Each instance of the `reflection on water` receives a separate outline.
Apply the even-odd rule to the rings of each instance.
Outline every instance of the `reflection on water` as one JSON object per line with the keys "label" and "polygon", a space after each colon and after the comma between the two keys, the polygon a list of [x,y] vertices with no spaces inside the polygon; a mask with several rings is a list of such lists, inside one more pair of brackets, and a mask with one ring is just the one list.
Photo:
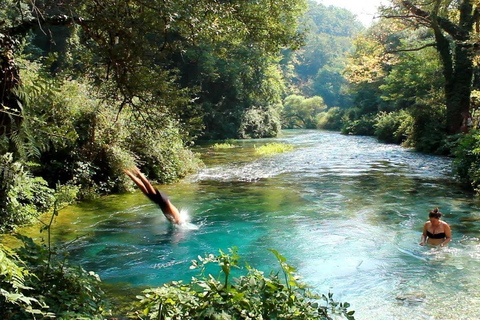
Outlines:
{"label": "reflection on water", "polygon": [[[54,232],[56,241],[65,242],[78,237],[71,247],[71,259],[100,274],[104,282],[114,283],[125,282],[135,286],[156,286],[171,280],[188,280],[197,272],[189,270],[190,262],[199,255],[238,246],[240,254],[253,266],[266,271],[278,268],[275,258],[267,249],[276,249],[297,267],[304,280],[321,293],[332,292],[337,300],[350,302],[359,319],[480,319],[480,269],[480,212],[473,196],[460,189],[449,177],[451,159],[423,155],[392,145],[380,144],[368,137],[354,137],[319,131],[287,131],[282,138],[245,141],[238,141],[238,148],[216,151],[199,146],[208,168],[177,184],[161,187],[189,218],[189,224],[179,227],[169,225],[158,208],[140,193],[109,197],[65,210],[58,219]],[[419,247],[421,231],[430,209],[440,206],[445,219],[452,227],[454,239],[448,248]],[[259,158],[254,155],[254,147],[272,141],[289,143],[296,147],[292,152]]]}

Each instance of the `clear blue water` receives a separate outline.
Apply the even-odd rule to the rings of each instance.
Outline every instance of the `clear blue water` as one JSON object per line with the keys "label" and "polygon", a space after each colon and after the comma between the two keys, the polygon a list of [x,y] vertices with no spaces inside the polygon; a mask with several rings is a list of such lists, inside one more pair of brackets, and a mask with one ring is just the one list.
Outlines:
{"label": "clear blue water", "polygon": [[[72,207],[61,213],[54,230],[56,242],[66,242],[79,237],[71,246],[70,260],[81,263],[85,269],[97,272],[104,282],[133,286],[157,286],[172,280],[188,280],[198,272],[189,269],[192,259],[237,245],[240,254],[252,266],[265,271],[278,270],[276,259],[267,249],[271,248],[279,251],[315,291],[321,293],[332,292],[336,300],[350,302],[358,319],[480,319],[480,220],[479,203],[472,194],[461,189],[450,177],[451,159],[419,154],[399,146],[381,144],[368,137],[355,137],[320,131],[293,130],[284,132],[281,138],[235,142],[236,148],[215,151],[207,146],[197,147],[207,166],[200,172],[176,184],[161,187],[188,218],[189,224],[173,228],[165,219],[158,208],[139,192],[106,198]],[[421,231],[430,210],[438,206],[452,228],[453,240],[448,248],[419,247]],[[253,147],[272,142],[283,142],[295,146],[293,151],[266,157],[255,156]]]}

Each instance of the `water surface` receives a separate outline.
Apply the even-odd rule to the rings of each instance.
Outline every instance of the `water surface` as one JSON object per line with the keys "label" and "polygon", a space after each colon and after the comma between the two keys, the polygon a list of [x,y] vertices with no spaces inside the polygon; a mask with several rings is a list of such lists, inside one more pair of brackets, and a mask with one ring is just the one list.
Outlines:
{"label": "water surface", "polygon": [[[478,201],[453,181],[450,175],[451,159],[420,154],[398,146],[381,144],[371,138],[347,136],[327,131],[284,131],[282,138],[235,142],[236,148],[216,151],[205,146],[197,148],[208,166],[199,173],[173,185],[160,187],[189,218],[188,226],[173,227],[168,224],[158,207],[140,193],[108,197],[66,209],[58,219],[54,230],[56,242],[66,242],[78,238],[71,246],[71,260],[81,263],[85,269],[97,272],[104,282],[134,286],[157,286],[172,280],[188,280],[197,272],[189,270],[190,262],[198,256],[237,246],[240,254],[254,267],[266,271],[279,268],[275,258],[267,249],[272,248],[280,252],[319,293],[333,292],[335,300],[350,301],[358,319],[480,319],[480,246],[479,235],[480,217]],[[419,246],[422,227],[428,216],[428,211],[438,206],[452,228],[453,240],[449,247],[440,249]],[[294,151],[267,157],[254,156],[254,147],[271,142],[282,142],[294,145]]]}

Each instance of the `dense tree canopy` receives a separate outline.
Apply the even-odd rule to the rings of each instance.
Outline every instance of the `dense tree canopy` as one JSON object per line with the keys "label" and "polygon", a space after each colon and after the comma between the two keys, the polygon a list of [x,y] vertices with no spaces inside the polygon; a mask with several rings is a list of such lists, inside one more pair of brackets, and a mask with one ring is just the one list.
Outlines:
{"label": "dense tree canopy", "polygon": [[478,189],[478,161],[476,147],[478,136],[475,130],[478,126],[478,92],[479,86],[478,51],[478,34],[479,12],[478,1],[401,1],[393,0],[381,10],[383,17],[365,33],[355,40],[355,50],[349,59],[345,74],[350,84],[350,89],[354,96],[354,107],[346,112],[343,118],[343,132],[373,134],[384,141],[401,143],[421,151],[453,155],[457,158],[454,170],[461,180]]}
{"label": "dense tree canopy", "polygon": [[[187,148],[199,139],[255,138],[276,136],[282,128],[329,128],[352,134],[371,134],[386,142],[400,143],[418,150],[456,156],[455,171],[465,182],[480,190],[480,136],[473,126],[462,127],[465,113],[477,111],[473,108],[479,100],[478,35],[480,12],[478,0],[438,1],[393,0],[382,10],[383,18],[366,31],[349,11],[304,0],[255,1],[109,0],[45,1],[1,0],[0,7],[0,232],[7,232],[45,212],[57,214],[61,190],[69,194],[69,201],[129,189],[129,183],[122,173],[124,167],[138,166],[154,181],[164,183],[175,181],[198,169],[200,160]],[[7,317],[40,314],[51,317],[51,309],[59,314],[95,318],[101,311],[95,275],[65,268],[65,260],[54,261],[51,248],[46,251],[27,240],[19,254],[0,246],[0,257],[7,266],[0,273],[0,304],[9,301],[9,307],[0,310]],[[316,309],[301,295],[287,295],[286,311],[295,313],[294,305],[317,315],[326,308]],[[211,282],[215,290],[211,298],[212,306],[221,309],[228,297],[218,283]],[[164,296],[145,296],[147,314],[152,303],[158,308]],[[276,277],[273,295],[285,289]],[[191,307],[202,315],[204,305],[196,302]],[[264,280],[253,270],[246,280]],[[226,301],[243,313],[236,298]],[[175,297],[185,286],[169,287]],[[253,286],[244,292],[258,294],[258,286]],[[280,301],[274,296],[271,305],[273,311]],[[158,317],[162,311],[152,309],[151,317]],[[351,315],[346,306],[339,305],[345,315]],[[64,294],[58,298],[59,287]]]}
{"label": "dense tree canopy", "polygon": [[[69,27],[68,48],[59,70],[71,67],[82,74],[89,74],[100,89],[102,97],[119,105],[119,110],[129,106],[137,116],[148,118],[151,114],[160,115],[162,119],[176,118],[186,125],[185,130],[191,134],[200,133],[199,121],[194,119],[205,115],[198,112],[199,104],[193,102],[200,98],[198,102],[210,105],[220,105],[224,99],[240,101],[233,109],[241,115],[244,110],[258,104],[248,98],[254,83],[271,80],[258,78],[272,63],[280,48],[300,45],[301,37],[297,32],[297,20],[305,6],[304,0],[292,1],[256,2],[235,1],[223,2],[203,0],[193,4],[180,1],[148,1],[108,1],[44,2],[35,4],[27,1],[10,6],[8,12],[16,18],[3,25],[0,32],[8,43],[24,39],[25,33],[36,25],[40,26],[36,33],[51,33],[53,24]],[[280,97],[271,97],[270,91],[259,95],[261,99],[278,101]],[[219,74],[232,74],[231,82],[216,80]],[[231,98],[224,97],[216,92],[237,91]],[[15,83],[5,83],[4,87],[12,89]],[[216,109],[214,117],[225,111]],[[158,117],[154,117],[154,124],[158,126]],[[211,110],[206,110],[207,121]],[[9,52],[3,54],[4,61]],[[16,74],[9,78],[18,79]]]}
{"label": "dense tree canopy", "polygon": [[315,120],[317,115],[322,112],[327,108],[322,98],[318,96],[315,96],[307,99],[302,96],[295,95],[291,95],[286,97],[284,103],[283,117],[284,121],[284,128],[302,128],[315,129],[316,125]]}
{"label": "dense tree canopy", "polygon": [[401,20],[402,28],[397,32],[404,32],[408,30],[416,30],[428,28],[428,31],[424,32],[412,42],[406,43],[397,50],[417,50],[430,46],[435,47],[440,57],[445,81],[444,87],[447,111],[446,123],[448,134],[459,133],[464,115],[470,111],[470,98],[473,73],[473,58],[476,53],[477,39],[477,31],[473,27],[479,21],[480,9],[476,1],[467,0],[453,1],[446,1],[438,0],[429,2],[401,0],[392,2],[392,7],[385,10],[385,16]]}
{"label": "dense tree canopy", "polygon": [[[280,129],[280,109],[285,82],[278,62],[282,50],[298,48],[303,38],[297,27],[299,17],[306,8],[305,0],[264,2],[202,0],[191,3],[180,1],[41,1],[1,1],[3,22],[0,26],[1,92],[0,153],[10,155],[9,166],[34,171],[52,189],[57,183],[81,186],[79,196],[123,190],[127,186],[121,170],[125,166],[139,165],[150,178],[160,182],[174,181],[195,170],[199,162],[187,148],[197,137],[220,138],[275,136]],[[13,191],[19,186],[7,182],[5,174],[0,180],[3,215],[8,216],[15,214],[5,209],[15,198]],[[31,161],[42,164],[27,169],[24,164]],[[41,180],[31,186],[45,186]]]}

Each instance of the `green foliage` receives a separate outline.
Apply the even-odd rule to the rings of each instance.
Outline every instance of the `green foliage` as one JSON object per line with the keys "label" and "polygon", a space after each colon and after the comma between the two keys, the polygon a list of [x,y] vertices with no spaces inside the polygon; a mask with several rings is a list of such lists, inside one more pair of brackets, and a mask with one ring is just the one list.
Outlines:
{"label": "green foliage", "polygon": [[376,115],[375,123],[374,126],[375,130],[374,134],[376,138],[383,142],[390,143],[400,144],[406,139],[409,132],[409,128],[408,124],[412,123],[413,120],[409,114],[404,110],[400,110],[402,111],[386,113],[388,112],[381,112]]}
{"label": "green foliage", "polygon": [[34,297],[29,296],[28,292],[33,288],[25,286],[26,278],[31,276],[29,272],[24,266],[23,262],[14,251],[0,244],[0,300],[2,307],[0,310],[0,318],[5,319],[11,311],[7,310],[18,309],[23,310],[24,315],[29,314],[33,317],[36,314],[48,315],[41,310],[47,308],[47,306]]}
{"label": "green foliage", "polygon": [[[80,199],[88,199],[104,194],[125,189],[130,182],[124,178],[123,168],[132,166],[137,162],[144,164],[159,182],[172,182],[197,169],[199,161],[185,146],[184,140],[189,138],[182,135],[179,123],[169,119],[167,114],[158,109],[150,115],[149,119],[138,118],[129,110],[120,115],[116,110],[116,105],[109,106],[101,102],[89,86],[80,79],[67,81],[62,81],[49,75],[38,64],[22,61],[26,67],[22,74],[23,84],[18,89],[18,94],[24,101],[22,129],[17,132],[28,132],[32,139],[21,138],[15,151],[22,158],[40,160],[41,164],[34,169],[34,173],[45,178],[51,187],[58,183],[75,185],[80,188],[78,195]],[[24,152],[25,141],[32,141],[33,150],[38,150],[35,154]],[[9,146],[8,139],[3,146]],[[156,124],[152,130],[152,122]],[[138,123],[143,120],[145,125]]]}
{"label": "green foliage", "polygon": [[0,257],[4,257],[7,264],[3,265],[0,277],[0,299],[3,300],[0,315],[1,319],[24,319],[40,317],[45,318],[70,319],[103,319],[104,305],[102,301],[103,294],[99,287],[100,278],[92,272],[87,272],[81,268],[69,264],[65,257],[59,254],[53,254],[45,246],[36,244],[32,239],[23,236],[17,235],[24,245],[13,252],[8,249],[0,248]]}
{"label": "green foliage", "polygon": [[[391,101],[383,97],[381,88],[385,83],[385,79],[393,65],[396,61],[392,55],[385,53],[385,42],[390,39],[386,38],[387,29],[394,28],[381,22],[374,25],[363,34],[356,38],[354,42],[354,49],[349,56],[348,62],[344,71],[345,76],[349,82],[349,87],[350,91],[353,96],[353,107],[345,112],[343,132],[354,134],[357,130],[369,135],[374,135],[373,119],[378,112],[385,111],[392,111],[396,110],[392,105]],[[389,80],[394,81],[393,77]]]}
{"label": "green foliage", "polygon": [[420,103],[428,101],[438,92],[442,92],[444,82],[441,70],[442,68],[435,50],[431,49],[426,49],[421,51],[405,53],[398,56],[398,62],[392,65],[390,72],[385,78],[385,84],[378,86],[382,93],[382,100],[391,102],[391,109],[398,110],[410,107],[416,103]]}
{"label": "green foliage", "polygon": [[293,85],[292,92],[299,93],[305,96],[321,96],[328,107],[339,106],[346,108],[349,103],[349,93],[345,90],[347,83],[342,73],[346,59],[347,53],[351,50],[353,39],[363,28],[360,22],[356,20],[354,15],[348,10],[332,6],[327,6],[317,2],[309,1],[308,10],[302,20],[302,27],[305,31],[305,45],[299,50],[290,54],[285,60],[286,64],[293,67],[294,71],[291,77]]}
{"label": "green foliage", "polygon": [[[210,136],[241,137],[275,136],[280,130],[278,110],[285,84],[278,64],[281,48],[296,47],[303,41],[297,27],[298,18],[306,8],[305,0],[265,2],[216,2],[201,0],[192,5],[182,1],[156,2],[146,5],[127,1],[98,3],[93,1],[46,4],[22,1],[2,3],[0,34],[8,46],[2,46],[0,53],[14,76],[21,69],[19,76],[8,89],[7,96],[13,96],[20,107],[14,109],[10,100],[2,108],[2,119],[7,118],[9,133],[0,137],[0,151],[14,153],[14,160],[36,161],[42,164],[31,173],[45,179],[50,186],[69,183],[81,187],[78,195],[82,199],[125,189],[127,185],[121,169],[137,164],[159,182],[172,182],[197,169],[199,161],[187,148],[205,129]],[[22,48],[30,61],[19,59]],[[45,29],[52,38],[45,37]]]}
{"label": "green foliage", "polygon": [[446,111],[444,89],[445,82],[443,77],[440,59],[436,51],[427,46],[420,50],[401,50],[405,48],[422,47],[420,40],[427,38],[432,35],[424,29],[420,29],[414,32],[406,32],[395,20],[380,20],[379,24],[373,26],[363,35],[355,40],[355,49],[350,58],[349,64],[346,69],[346,75],[350,82],[352,91],[355,95],[354,102],[355,108],[346,111],[342,132],[346,133],[375,135],[381,141],[392,143],[401,143],[422,152],[444,154],[449,151],[445,148],[444,140],[446,133]]}
{"label": "green foliage", "polygon": [[473,130],[466,134],[461,134],[451,137],[450,141],[455,159],[453,163],[453,170],[456,176],[461,182],[475,190],[477,194],[480,194],[480,131],[476,130]]}
{"label": "green foliage", "polygon": [[278,58],[274,56],[267,56],[256,48],[242,43],[228,44],[224,43],[218,44],[213,43],[202,47],[200,52],[194,51],[187,56],[192,62],[185,66],[184,77],[189,80],[186,84],[190,87],[201,87],[199,95],[205,128],[203,139],[211,139],[272,137],[277,135],[280,129],[278,113],[282,95],[285,89],[284,80],[278,66]]}
{"label": "green foliage", "polygon": [[[221,2],[206,0],[197,1],[193,4],[178,0],[172,1],[155,1],[151,3],[134,3],[122,0],[114,3],[93,1],[41,4],[19,1],[4,12],[7,23],[0,25],[0,34],[9,33],[15,38],[26,39],[24,32],[40,24],[39,30],[33,30],[36,37],[34,44],[27,47],[30,53],[35,45],[47,55],[53,52],[59,53],[50,68],[64,78],[88,77],[101,100],[120,111],[128,109],[154,130],[175,122],[183,139],[188,142],[206,131],[206,137],[222,138],[259,135],[256,122],[253,126],[254,132],[250,132],[251,122],[240,128],[245,112],[257,106],[268,114],[270,105],[279,104],[284,82],[278,64],[281,49],[299,47],[303,38],[298,29],[298,19],[306,9],[306,0],[285,0],[270,2],[247,2],[240,0]],[[272,136],[279,126],[260,130]],[[48,39],[44,30],[48,30],[52,38]],[[222,124],[218,130],[211,124]],[[264,125],[275,125],[275,121],[269,122]],[[39,55],[29,55],[33,60]],[[34,21],[38,17],[42,17],[41,21]]]}
{"label": "green foliage", "polygon": [[[145,290],[142,295],[138,297],[140,301],[136,315],[137,319],[309,319],[331,319],[335,315],[342,315],[349,319],[354,319],[354,311],[348,311],[349,304],[335,302],[332,298],[332,294],[320,296],[311,292],[308,287],[299,280],[295,268],[287,264],[285,258],[274,250],[270,250],[277,258],[281,267],[281,272],[270,272],[269,276],[265,276],[263,272],[251,267],[246,263],[245,269],[247,273],[231,280],[233,268],[241,272],[240,264],[241,260],[236,248],[229,249],[230,254],[226,254],[220,250],[217,256],[210,254],[193,261],[191,268],[201,269],[198,277],[193,277],[191,283],[171,282],[158,288]],[[211,264],[218,265],[220,271],[217,278],[206,272]]]}
{"label": "green foliage", "polygon": [[307,98],[297,95],[290,95],[285,98],[284,103],[284,109],[282,115],[282,121],[285,128],[299,128],[316,129],[316,116],[327,108],[321,97],[317,96]]}
{"label": "green foliage", "polygon": [[125,139],[129,150],[135,154],[138,160],[139,166],[146,175],[160,183],[168,183],[176,181],[197,170],[201,164],[198,156],[185,148],[177,129],[173,126],[167,127],[160,131],[150,131],[140,127],[134,123],[129,132],[136,132]]}
{"label": "green foliage", "polygon": [[216,150],[221,149],[230,149],[235,148],[235,145],[234,145],[230,143],[227,142],[223,143],[216,143],[211,147]]}
{"label": "green foliage", "polygon": [[39,220],[43,225],[40,231],[47,231],[47,239],[46,244],[37,244],[30,238],[18,234],[14,235],[23,243],[19,248],[11,249],[0,245],[0,302],[2,306],[0,313],[0,319],[52,318],[65,319],[103,319],[104,304],[99,284],[100,280],[98,276],[91,272],[88,273],[80,267],[70,265],[66,258],[66,250],[56,252],[51,243],[51,230],[52,224],[60,209],[69,204],[76,198],[77,188],[70,186],[57,186],[54,197],[53,209],[48,223]]}
{"label": "green foliage", "polygon": [[327,6],[321,3],[309,1],[309,8],[305,18],[305,27],[309,29],[314,34],[327,34],[332,36],[345,37],[353,37],[363,30],[364,28],[360,22],[358,21],[353,13],[345,9],[335,6]]}
{"label": "green foliage", "polygon": [[342,120],[344,113],[344,111],[338,107],[334,107],[327,110],[329,111],[319,113],[316,117],[315,122],[316,120],[316,126],[318,129],[335,130],[340,131],[342,127]]}
{"label": "green foliage", "polygon": [[0,232],[4,232],[15,228],[15,226],[31,222],[35,218],[40,214],[47,211],[52,207],[54,200],[53,190],[48,187],[44,179],[37,177],[33,177],[27,167],[23,163],[13,160],[13,156],[10,152],[0,156]]}
{"label": "green foliage", "polygon": [[[440,59],[432,59],[440,62],[442,66],[438,70],[443,78],[444,103],[447,110],[445,114],[446,120],[445,129],[449,135],[456,134],[461,131],[462,114],[470,111],[470,103],[474,75],[475,55],[474,51],[465,49],[465,43],[478,43],[478,30],[474,28],[476,13],[472,9],[473,3],[461,1],[452,6],[450,2],[439,1],[434,3],[426,2],[403,1],[391,6],[387,6],[382,9],[382,15],[386,17],[393,17],[394,22],[390,24],[395,26],[383,39],[387,39],[386,44],[395,51],[416,51],[430,47],[435,48],[437,54]],[[430,70],[429,61],[424,61],[423,68]],[[428,83],[435,84],[436,78],[428,79]],[[388,39],[395,39],[398,41],[392,41]],[[457,32],[451,32],[454,28]],[[429,86],[424,84],[424,88]],[[407,83],[407,87],[411,85]]]}
{"label": "green foliage", "polygon": [[323,98],[326,105],[331,108],[335,106],[342,106],[343,109],[350,107],[352,103],[352,99],[351,95],[348,91],[348,82],[343,74],[346,62],[343,59],[337,58],[335,62],[327,65],[319,69],[314,79],[313,86],[313,94],[320,96]]}
{"label": "green foliage", "polygon": [[[178,121],[180,133],[191,138],[204,134],[204,138],[222,139],[243,136],[254,136],[265,132],[271,136],[275,134],[276,128],[256,129],[259,124],[266,126],[274,125],[276,121],[264,123],[251,123],[247,113],[256,106],[268,114],[270,105],[278,104],[283,88],[283,80],[277,64],[281,48],[298,46],[302,38],[297,29],[298,17],[305,10],[305,0],[265,2],[248,2],[235,0],[230,2],[198,1],[193,5],[177,0],[166,2],[156,1],[150,5],[133,3],[125,1],[103,6],[91,1],[85,2],[85,8],[73,6],[72,11],[84,17],[90,31],[80,37],[94,43],[82,63],[88,66],[94,66],[92,74],[101,88],[101,93],[110,101],[122,101],[120,108],[129,107],[144,118],[149,118],[160,110],[164,121],[170,118]],[[244,118],[247,122],[241,128]]]}
{"label": "green foliage", "polygon": [[251,138],[274,137],[281,131],[281,127],[279,111],[280,107],[278,106],[268,106],[265,108],[253,107],[244,112],[238,134],[239,138]]}
{"label": "green foliage", "polygon": [[411,116],[410,123],[410,127],[408,130],[408,136],[404,144],[409,147],[413,147],[418,151],[427,153],[446,154],[450,152],[445,145],[446,134],[445,123],[446,120],[445,115],[446,109],[441,105],[417,105],[410,109],[409,112]]}
{"label": "green foliage", "polygon": [[282,143],[268,143],[268,144],[258,147],[255,146],[255,153],[262,156],[292,151],[294,146]]}
{"label": "green foliage", "polygon": [[359,119],[351,120],[346,113],[343,118],[343,126],[341,130],[342,134],[362,135],[371,136],[374,134],[375,116],[374,114],[361,115]]}

